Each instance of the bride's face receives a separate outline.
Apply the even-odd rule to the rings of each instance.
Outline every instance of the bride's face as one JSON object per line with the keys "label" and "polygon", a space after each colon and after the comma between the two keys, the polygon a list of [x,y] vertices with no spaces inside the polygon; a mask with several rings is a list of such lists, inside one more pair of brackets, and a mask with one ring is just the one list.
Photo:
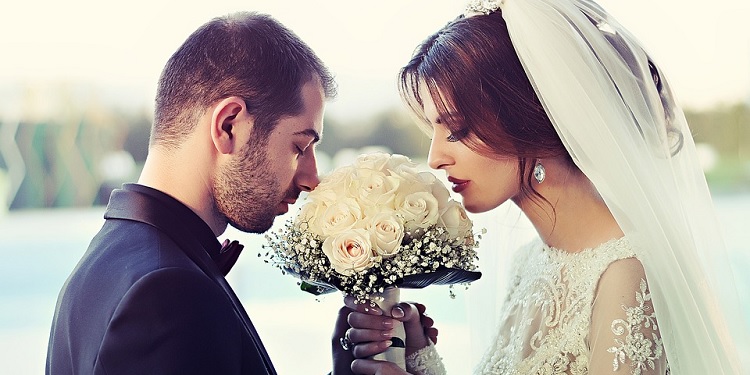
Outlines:
{"label": "bride's face", "polygon": [[[462,195],[465,208],[470,212],[475,213],[484,212],[495,208],[506,201],[520,195],[520,179],[518,175],[518,159],[514,157],[496,157],[492,158],[475,152],[464,143],[462,137],[471,137],[471,135],[453,134],[449,128],[445,126],[444,122],[429,94],[425,92],[422,96],[425,114],[430,122],[433,131],[428,161],[431,168],[445,170],[451,183],[453,191]],[[472,142],[481,142],[472,138]]]}

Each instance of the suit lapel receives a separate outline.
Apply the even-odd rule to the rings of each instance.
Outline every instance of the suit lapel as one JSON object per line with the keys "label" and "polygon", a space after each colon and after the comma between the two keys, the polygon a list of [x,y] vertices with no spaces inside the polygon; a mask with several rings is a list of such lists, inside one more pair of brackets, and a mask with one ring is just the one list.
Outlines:
{"label": "suit lapel", "polygon": [[236,314],[242,323],[246,332],[252,340],[263,362],[268,374],[276,374],[274,368],[262,342],[247,313],[231,287],[210,256],[208,249],[205,249],[197,239],[193,238],[180,227],[180,217],[174,217],[171,209],[158,200],[141,193],[124,190],[114,190],[111,195],[110,202],[105,213],[105,219],[120,219],[137,221],[153,226],[168,235],[202,271],[221,287],[231,302]]}

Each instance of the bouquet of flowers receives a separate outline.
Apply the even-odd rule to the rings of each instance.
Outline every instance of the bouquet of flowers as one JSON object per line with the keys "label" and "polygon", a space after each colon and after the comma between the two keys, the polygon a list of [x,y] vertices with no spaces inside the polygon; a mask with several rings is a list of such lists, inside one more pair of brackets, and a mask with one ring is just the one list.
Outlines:
{"label": "bouquet of flowers", "polygon": [[418,172],[417,165],[404,156],[376,153],[359,156],[354,164],[339,168],[323,179],[315,190],[311,192],[296,218],[290,219],[280,231],[267,236],[271,264],[302,279],[302,289],[315,294],[320,294],[338,290],[355,297],[358,302],[376,298],[390,287],[421,288],[428,285],[466,283],[477,279],[481,276],[474,263],[477,258],[475,249],[477,245],[470,221],[462,205],[451,198],[445,186],[431,172]]}

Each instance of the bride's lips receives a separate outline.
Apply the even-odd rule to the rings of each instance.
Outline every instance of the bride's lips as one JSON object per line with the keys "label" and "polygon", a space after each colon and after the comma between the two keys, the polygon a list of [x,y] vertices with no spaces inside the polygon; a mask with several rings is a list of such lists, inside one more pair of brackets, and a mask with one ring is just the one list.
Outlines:
{"label": "bride's lips", "polygon": [[469,180],[463,180],[454,178],[449,176],[447,180],[453,184],[452,189],[454,192],[459,193],[467,188],[470,182]]}

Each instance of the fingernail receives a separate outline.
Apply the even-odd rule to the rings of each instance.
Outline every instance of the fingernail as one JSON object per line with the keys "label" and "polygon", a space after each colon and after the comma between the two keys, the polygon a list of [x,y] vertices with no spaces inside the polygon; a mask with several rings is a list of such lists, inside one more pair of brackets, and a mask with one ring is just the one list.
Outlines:
{"label": "fingernail", "polygon": [[387,331],[381,332],[381,335],[384,337],[389,338],[393,337],[395,333],[394,332],[393,330],[389,330]]}
{"label": "fingernail", "polygon": [[383,342],[383,347],[384,349],[389,347],[393,344],[391,340],[386,340],[388,341]]}
{"label": "fingernail", "polygon": [[404,310],[400,307],[394,307],[392,311],[392,316],[395,318],[401,318],[405,316],[405,314]]}
{"label": "fingernail", "polygon": [[365,307],[364,310],[364,312],[369,314],[376,315],[382,315],[382,312],[377,308],[369,307]]}
{"label": "fingernail", "polygon": [[394,326],[394,321],[392,319],[388,319],[383,322],[383,326],[387,328],[393,328]]}

